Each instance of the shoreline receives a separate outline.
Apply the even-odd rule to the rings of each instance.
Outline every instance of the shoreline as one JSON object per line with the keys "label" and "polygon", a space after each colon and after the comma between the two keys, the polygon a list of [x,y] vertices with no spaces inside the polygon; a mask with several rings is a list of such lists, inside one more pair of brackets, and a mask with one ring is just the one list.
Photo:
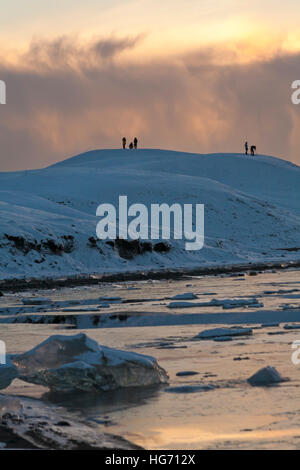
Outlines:
{"label": "shoreline", "polygon": [[65,276],[58,278],[52,278],[6,279],[0,280],[0,292],[17,292],[35,289],[45,290],[51,288],[75,287],[85,285],[96,285],[102,283],[134,281],[171,279],[175,280],[184,278],[186,276],[211,276],[215,275],[265,271],[270,269],[283,270],[294,268],[300,268],[300,259],[296,260],[267,262],[248,263],[228,265],[221,265],[208,267],[188,268],[177,268],[173,270],[167,269],[143,271],[132,271],[109,273],[69,276]]}
{"label": "shoreline", "polygon": [[61,406],[57,407],[50,405],[42,398],[36,399],[13,394],[12,395],[4,393],[0,397],[18,399],[21,411],[17,411],[8,407],[7,411],[0,417],[0,451],[3,450],[142,450],[143,448],[127,439],[120,434],[95,427],[89,420],[78,419],[75,414],[66,414],[62,411],[65,407]]}

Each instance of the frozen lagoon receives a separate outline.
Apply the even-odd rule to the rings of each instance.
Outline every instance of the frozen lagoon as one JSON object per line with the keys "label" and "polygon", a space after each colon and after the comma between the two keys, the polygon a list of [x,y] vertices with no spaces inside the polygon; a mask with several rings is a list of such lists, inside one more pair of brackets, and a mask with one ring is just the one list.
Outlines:
{"label": "frozen lagoon", "polygon": [[[170,377],[170,385],[140,389],[121,390],[95,395],[86,394],[72,395],[49,394],[48,389],[16,380],[2,393],[41,398],[48,404],[61,405],[69,413],[98,425],[100,430],[120,435],[141,446],[152,449],[299,448],[300,432],[299,398],[300,366],[292,363],[292,343],[300,339],[300,330],[283,328],[286,324],[300,327],[300,270],[292,270],[237,276],[186,277],[176,281],[130,282],[117,284],[100,284],[96,286],[16,293],[6,293],[0,300],[0,339],[6,342],[8,353],[23,353],[54,334],[73,335],[82,331],[102,345],[154,356]],[[269,365],[291,380],[272,387],[252,387],[246,380],[260,369]],[[252,335],[235,336],[229,341],[217,342],[213,339],[195,339],[200,332],[209,329],[234,327],[252,328]],[[193,293],[197,298],[189,300],[190,295],[184,296],[184,302],[195,303],[187,308],[169,308],[172,297]],[[22,300],[36,297],[49,299],[48,303],[30,305]],[[173,387],[180,387],[183,392],[194,387],[194,393],[165,393]],[[196,371],[195,375],[175,375],[183,371]]]}

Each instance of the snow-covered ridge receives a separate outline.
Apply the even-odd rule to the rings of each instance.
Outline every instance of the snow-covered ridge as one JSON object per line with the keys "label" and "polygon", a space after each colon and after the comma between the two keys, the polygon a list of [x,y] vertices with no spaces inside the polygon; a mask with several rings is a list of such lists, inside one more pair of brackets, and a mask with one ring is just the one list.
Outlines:
{"label": "snow-covered ridge", "polygon": [[[96,150],[79,155],[44,169],[0,174],[0,278],[43,277],[53,277],[67,275],[206,266],[300,258],[300,167],[274,157],[258,155],[254,157],[237,154],[215,154],[205,155],[147,149],[138,151],[108,150]],[[119,195],[127,195],[129,204],[139,202],[148,206],[152,203],[205,203],[205,247],[197,252],[187,252],[184,248],[184,240],[171,240],[169,252],[153,248],[133,252],[132,256],[124,256],[124,250],[96,239],[96,207],[103,202],[117,205]]]}

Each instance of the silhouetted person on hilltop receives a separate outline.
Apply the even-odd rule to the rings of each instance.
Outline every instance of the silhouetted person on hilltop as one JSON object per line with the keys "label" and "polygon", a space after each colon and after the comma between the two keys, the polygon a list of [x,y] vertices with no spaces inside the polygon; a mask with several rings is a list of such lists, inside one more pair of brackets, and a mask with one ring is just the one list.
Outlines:
{"label": "silhouetted person on hilltop", "polygon": [[122,144],[124,150],[126,147],[126,137],[123,137],[122,140]]}
{"label": "silhouetted person on hilltop", "polygon": [[129,149],[132,150],[133,149],[133,145],[132,141],[129,145]]}
{"label": "silhouetted person on hilltop", "polygon": [[251,149],[251,155],[254,156],[255,155],[256,147],[255,145],[251,145],[250,151]]}
{"label": "silhouetted person on hilltop", "polygon": [[245,155],[248,155],[248,142],[246,141],[244,145],[245,149]]}
{"label": "silhouetted person on hilltop", "polygon": [[136,136],[134,139],[134,149],[137,149],[138,140]]}

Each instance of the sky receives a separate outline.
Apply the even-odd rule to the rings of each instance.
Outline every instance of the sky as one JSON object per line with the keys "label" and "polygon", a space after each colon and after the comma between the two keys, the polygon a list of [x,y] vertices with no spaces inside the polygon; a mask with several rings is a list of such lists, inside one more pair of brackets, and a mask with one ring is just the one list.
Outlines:
{"label": "sky", "polygon": [[0,80],[5,80],[7,93],[6,104],[0,106],[0,172],[44,167],[78,153],[97,148],[119,148],[124,134],[129,140],[138,135],[142,147],[161,148],[203,153],[243,151],[244,140],[257,146],[258,153],[275,155],[300,165],[300,107],[291,103],[291,83],[300,78],[300,0],[246,0],[84,0],[25,0],[1,1],[0,28]]}

